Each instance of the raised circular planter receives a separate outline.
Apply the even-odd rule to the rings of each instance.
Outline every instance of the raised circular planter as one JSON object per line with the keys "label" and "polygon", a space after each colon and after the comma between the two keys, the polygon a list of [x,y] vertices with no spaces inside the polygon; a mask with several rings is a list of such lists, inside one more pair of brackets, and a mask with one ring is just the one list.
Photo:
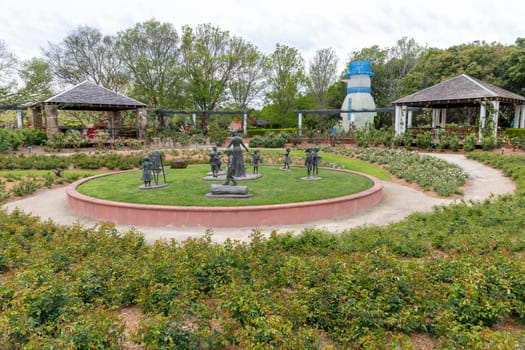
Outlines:
{"label": "raised circular planter", "polygon": [[[362,192],[347,196],[315,201],[270,205],[224,207],[208,207],[151,205],[117,202],[98,199],[81,194],[75,189],[82,183],[101,176],[110,176],[111,174],[99,175],[79,180],[69,185],[66,190],[69,206],[76,214],[118,224],[125,224],[141,226],[171,226],[217,228],[222,227],[256,227],[295,224],[301,224],[323,220],[339,218],[352,215],[359,211],[370,208],[381,201],[383,185],[378,179],[362,173],[352,172],[368,178],[375,184],[370,188]],[[345,170],[332,170],[336,171],[347,171]]]}

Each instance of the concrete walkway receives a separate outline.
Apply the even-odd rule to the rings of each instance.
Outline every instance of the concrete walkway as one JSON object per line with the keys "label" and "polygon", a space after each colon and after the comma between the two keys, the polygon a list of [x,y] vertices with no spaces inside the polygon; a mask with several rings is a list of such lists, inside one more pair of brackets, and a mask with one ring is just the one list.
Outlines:
{"label": "concrete walkway", "polygon": [[[335,233],[351,228],[363,225],[382,225],[402,220],[406,216],[412,213],[430,211],[434,206],[450,204],[455,200],[436,198],[406,186],[386,181],[384,184],[383,197],[380,203],[372,209],[344,218],[305,224],[273,227],[260,227],[262,234],[269,235],[272,231],[300,233],[304,229],[310,227],[324,228]],[[494,195],[510,193],[515,192],[515,184],[508,178],[503,176],[500,171],[471,160],[460,154],[430,154],[452,163],[460,165],[468,175],[468,180],[461,199],[468,201],[479,201]],[[16,208],[40,217],[44,220],[50,219],[59,224],[70,224],[77,223],[89,227],[97,225],[97,221],[91,218],[79,217],[69,209],[65,193],[65,188],[58,188],[41,192],[33,196],[11,202],[3,206],[9,212]],[[150,227],[123,225],[118,225],[118,231],[124,232],[133,228],[138,231],[143,233],[148,243],[160,239],[173,239],[180,241],[194,237],[201,237],[207,230],[203,228],[167,227]],[[214,229],[212,239],[217,242],[223,242],[227,239],[243,241],[250,241],[249,237],[254,228],[228,228]]]}

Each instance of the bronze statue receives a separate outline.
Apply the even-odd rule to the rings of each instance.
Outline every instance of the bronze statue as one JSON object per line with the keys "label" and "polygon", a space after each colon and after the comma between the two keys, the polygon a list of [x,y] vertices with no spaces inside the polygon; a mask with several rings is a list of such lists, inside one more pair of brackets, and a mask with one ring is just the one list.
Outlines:
{"label": "bronze statue", "polygon": [[312,171],[313,163],[312,151],[310,147],[307,147],[305,151],[305,166],[307,169],[307,176],[310,176]]}
{"label": "bronze statue", "polygon": [[312,159],[312,173],[315,177],[316,176],[318,175],[318,171],[319,165],[321,161],[322,157],[318,155],[319,149],[320,151],[319,147],[315,147],[313,148]]}
{"label": "bronze statue", "polygon": [[211,166],[212,176],[216,178],[220,169],[221,160],[220,159],[220,154],[217,150],[217,146],[213,146],[211,154],[210,152],[210,157],[209,162]]}
{"label": "bronze statue", "polygon": [[291,159],[290,156],[290,149],[288,146],[285,151],[284,158],[284,162],[283,169],[289,170],[290,168]]}
{"label": "bronze statue", "polygon": [[225,151],[228,157],[227,169],[226,176],[226,180],[224,184],[222,185],[229,185],[231,181],[233,186],[234,186],[238,185],[234,177],[235,171],[233,156],[233,150],[227,147],[226,151]]}
{"label": "bronze statue", "polygon": [[258,170],[260,158],[259,152],[258,150],[254,150],[252,157],[253,173],[256,174],[258,173]]}
{"label": "bronze statue", "polygon": [[145,188],[146,187],[150,187],[151,185],[151,181],[153,177],[152,172],[152,167],[153,165],[149,157],[145,157],[143,161],[142,170],[143,168],[142,178],[141,178],[144,183]]}
{"label": "bronze statue", "polygon": [[[239,137],[235,131],[231,140],[226,149],[231,149],[232,153],[231,166],[233,169],[233,176],[238,177],[246,177],[246,172],[242,150],[243,147],[249,154],[249,149],[245,146],[240,135]],[[230,168],[230,164],[228,168]]]}

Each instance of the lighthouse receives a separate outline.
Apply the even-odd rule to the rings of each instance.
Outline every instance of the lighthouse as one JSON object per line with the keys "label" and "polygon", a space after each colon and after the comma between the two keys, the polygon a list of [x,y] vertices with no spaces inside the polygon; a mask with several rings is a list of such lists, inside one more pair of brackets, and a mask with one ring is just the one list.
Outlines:
{"label": "lighthouse", "polygon": [[[349,72],[344,75],[347,80],[347,94],[340,109],[357,111],[366,110],[375,110],[376,106],[371,93],[371,77],[375,75],[370,70],[370,61],[355,61],[349,63]],[[364,127],[367,122],[373,123],[376,112],[350,112],[346,113],[341,113],[343,131],[348,131],[351,127],[360,128]]]}

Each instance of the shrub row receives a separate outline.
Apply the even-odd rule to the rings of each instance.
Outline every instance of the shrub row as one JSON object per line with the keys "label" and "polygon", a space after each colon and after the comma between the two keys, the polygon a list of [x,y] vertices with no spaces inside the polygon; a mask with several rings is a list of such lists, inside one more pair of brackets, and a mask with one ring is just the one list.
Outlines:
{"label": "shrub row", "polygon": [[263,136],[272,133],[278,134],[282,132],[286,133],[290,135],[297,133],[297,128],[281,128],[277,129],[265,128],[248,128],[247,131],[247,136],[250,137],[259,136]]}
{"label": "shrub row", "polygon": [[[478,202],[461,203],[437,208],[431,213],[410,215],[405,221],[382,227],[373,226],[348,230],[337,235],[318,229],[307,229],[299,235],[273,233],[269,238],[254,230],[249,243],[227,241],[223,244],[212,243],[210,234],[183,243],[159,241],[147,246],[142,235],[133,231],[120,234],[110,224],[87,229],[78,225],[61,226],[15,211],[10,214],[0,210],[0,316],[0,348],[62,348],[121,349],[125,336],[123,320],[117,315],[129,306],[139,307],[144,317],[132,339],[149,349],[172,348],[290,348],[297,349],[346,348],[409,348],[412,333],[426,333],[438,340],[437,348],[519,348],[525,341],[525,332],[506,333],[491,328],[504,319],[525,323],[525,237],[525,195],[516,194]],[[486,161],[505,170],[512,177],[520,177],[525,159],[481,154]]]}
{"label": "shrub row", "polygon": [[378,164],[384,167],[392,174],[410,183],[414,182],[424,190],[431,190],[442,196],[446,197],[456,194],[461,193],[461,188],[465,183],[467,177],[460,167],[435,157],[420,154],[416,152],[394,149],[364,148],[357,148],[355,149],[349,149],[337,150],[337,152],[366,161]]}
{"label": "shrub row", "polygon": [[139,167],[145,154],[140,153],[136,153],[128,155],[124,155],[113,152],[96,155],[88,155],[84,153],[79,153],[69,156],[45,155],[29,155],[7,156],[0,156],[0,170],[7,169],[44,169],[69,168],[71,167],[85,169],[93,169],[106,168],[112,170],[126,170]]}
{"label": "shrub row", "polygon": [[250,139],[249,146],[253,148],[259,147],[272,148],[282,148],[289,141],[290,137],[288,133],[284,132],[277,133],[268,133],[262,136],[257,135]]}

